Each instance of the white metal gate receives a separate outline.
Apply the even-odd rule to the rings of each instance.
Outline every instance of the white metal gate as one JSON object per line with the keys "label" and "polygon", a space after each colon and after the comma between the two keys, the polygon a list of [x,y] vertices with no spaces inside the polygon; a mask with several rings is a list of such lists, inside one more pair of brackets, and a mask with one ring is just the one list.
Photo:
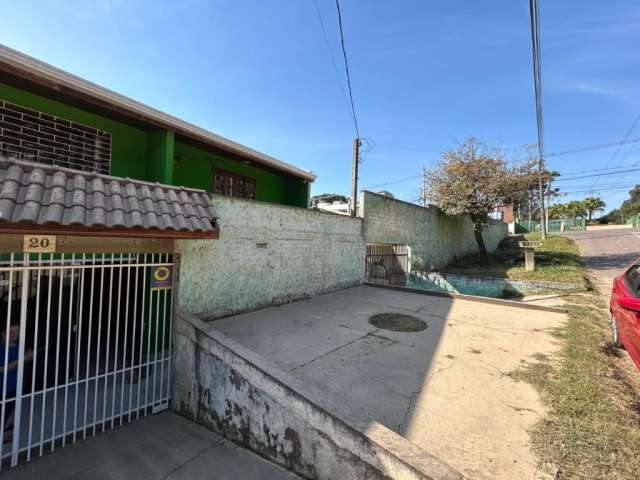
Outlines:
{"label": "white metal gate", "polygon": [[0,431],[3,436],[0,452],[3,468],[14,466],[62,446],[126,423],[148,414],[167,408],[170,396],[170,378],[173,260],[171,254],[9,254],[0,257],[0,371]]}

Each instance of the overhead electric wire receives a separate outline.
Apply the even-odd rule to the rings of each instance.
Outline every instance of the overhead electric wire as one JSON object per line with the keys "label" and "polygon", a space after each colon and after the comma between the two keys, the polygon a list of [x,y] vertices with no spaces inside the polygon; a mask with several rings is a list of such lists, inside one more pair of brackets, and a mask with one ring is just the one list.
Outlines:
{"label": "overhead electric wire", "polygon": [[619,167],[609,167],[594,169],[588,169],[575,171],[563,172],[562,175],[574,175],[593,172],[606,172],[620,169],[631,168],[638,166],[638,161],[637,163],[620,165]]}
{"label": "overhead electric wire", "polygon": [[341,44],[342,51],[344,60],[347,83],[352,115],[357,138],[360,138],[358,122],[355,107],[353,96],[349,66],[348,58],[345,46],[344,35],[341,10],[339,0],[336,0],[336,6],[337,10]]}
{"label": "overhead electric wire", "polygon": [[[633,164],[626,164],[613,168],[613,167],[593,169],[587,169],[576,171],[561,173],[559,177],[554,179],[553,182],[562,182],[575,180],[585,178],[592,178],[601,175],[605,176],[640,171],[640,161]],[[409,181],[424,177],[422,174],[417,174],[409,176],[391,180],[390,181],[365,187],[366,190],[371,190]],[[592,172],[606,172],[604,173],[595,173],[591,175],[580,175],[581,174],[588,174]],[[566,177],[563,175],[579,175],[579,176]]]}
{"label": "overhead electric wire", "polygon": [[420,190],[416,189],[413,190],[399,195],[395,195],[395,198],[405,200],[408,198],[413,197],[417,194],[420,193]]}
{"label": "overhead electric wire", "polygon": [[558,178],[553,180],[555,184],[556,183],[560,182],[576,180],[580,179],[589,178],[600,177],[612,175],[619,175],[625,173],[630,173],[640,171],[640,167],[636,167],[634,168],[630,168],[625,170],[621,170],[610,172],[605,172],[594,174],[588,175],[584,175],[572,177],[568,177],[566,178],[562,176]]}
{"label": "overhead electric wire", "polygon": [[[628,186],[613,186],[605,188],[600,188],[596,189],[597,192],[604,191],[612,191],[610,190],[620,191],[631,190],[636,184]],[[587,189],[583,190],[576,190],[564,192],[560,193],[566,195],[573,194],[581,194],[593,192],[593,189]],[[610,196],[605,198],[610,198],[611,194]]]}
{"label": "overhead electric wire", "polygon": [[[609,163],[613,163],[618,155],[622,147],[629,138],[637,125],[640,121],[640,113],[636,118],[632,125],[627,132],[623,139],[620,143],[610,159]],[[592,185],[592,189],[598,184],[599,178],[596,178]],[[624,160],[624,157],[620,162],[621,164]]]}
{"label": "overhead electric wire", "polygon": [[403,182],[423,177],[422,173],[419,175],[415,175],[398,179],[387,182],[366,187],[368,189],[375,189]]}
{"label": "overhead electric wire", "polygon": [[344,98],[346,107],[350,114],[352,113],[351,110],[349,99],[340,74],[339,69],[333,54],[326,29],[319,7],[317,0],[313,0],[315,8],[316,15],[319,21],[321,28],[324,40],[333,68],[335,74]]}
{"label": "overhead electric wire", "polygon": [[615,146],[619,146],[627,144],[634,144],[640,142],[640,137],[632,139],[625,141],[621,141],[584,147],[579,147],[572,149],[546,154],[546,158],[573,154],[580,153],[602,149],[610,148]]}
{"label": "overhead electric wire", "polygon": [[[640,143],[640,138],[630,139],[632,140],[616,142],[585,147],[581,147],[569,150],[560,151],[553,153],[545,154],[545,158],[567,155],[601,149],[614,147],[614,146]],[[640,165],[640,160],[632,164],[622,164],[615,167],[609,167],[593,169],[587,169],[574,171],[562,172],[561,175],[575,175],[584,173],[612,171],[629,167],[634,167]],[[396,179],[367,187],[370,189],[377,188],[404,182],[423,177],[422,173],[410,176]],[[625,173],[621,171],[620,173]]]}

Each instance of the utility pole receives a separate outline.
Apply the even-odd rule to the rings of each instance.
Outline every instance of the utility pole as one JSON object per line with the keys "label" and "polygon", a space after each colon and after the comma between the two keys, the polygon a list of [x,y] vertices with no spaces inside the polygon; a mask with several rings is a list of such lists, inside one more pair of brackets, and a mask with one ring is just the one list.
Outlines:
{"label": "utility pole", "polygon": [[538,180],[539,186],[540,208],[540,212],[541,236],[542,240],[547,239],[547,228],[545,218],[545,205],[544,184],[542,174],[544,170],[544,162],[541,154],[539,160],[539,167]]}
{"label": "utility pole", "polygon": [[422,206],[425,207],[427,206],[427,171],[425,166],[423,165],[423,175],[422,196]]}
{"label": "utility pole", "polygon": [[551,185],[552,180],[550,176],[547,191],[547,204],[545,212],[545,219],[547,232],[549,232],[549,220],[550,222],[549,210],[551,205],[552,183]]}
{"label": "utility pole", "polygon": [[542,100],[542,82],[540,52],[539,10],[539,0],[529,0],[529,4],[531,28],[533,67],[533,74],[535,94],[537,134],[538,140],[538,180],[540,211],[540,225],[541,239],[545,240],[547,236],[547,231],[545,219],[545,207],[543,174],[544,170],[543,123]]}
{"label": "utility pole", "polygon": [[353,143],[352,166],[352,199],[351,203],[352,207],[351,214],[352,218],[357,216],[358,199],[357,201],[358,189],[358,180],[359,154],[359,149],[361,142],[359,138],[354,138]]}

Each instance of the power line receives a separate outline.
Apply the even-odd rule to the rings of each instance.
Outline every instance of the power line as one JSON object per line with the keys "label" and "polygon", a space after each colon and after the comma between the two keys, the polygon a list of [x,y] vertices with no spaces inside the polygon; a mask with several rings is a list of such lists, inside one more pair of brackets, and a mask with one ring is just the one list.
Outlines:
{"label": "power line", "polygon": [[[561,151],[549,154],[545,154],[546,158],[572,154],[577,153],[600,149],[609,148],[614,146],[630,144],[636,143],[640,143],[640,138],[632,139],[631,140],[578,148],[570,150]],[[593,169],[588,169],[564,172],[559,172],[563,175],[574,175],[593,172],[606,172],[640,165],[640,161],[632,164],[623,164],[616,167],[609,167]],[[366,189],[373,189],[404,182],[423,177],[422,173],[410,176],[391,180],[390,181],[366,187]],[[622,169],[619,173],[625,173]]]}
{"label": "power line", "polygon": [[[635,185],[629,186],[614,186],[603,188],[599,188],[595,191],[601,192],[602,191],[623,191],[632,189]],[[574,190],[564,192],[560,192],[561,195],[584,194],[593,192],[594,191],[592,189]],[[604,199],[609,198],[608,196]]]}
{"label": "power line", "polygon": [[366,187],[366,189],[374,189],[383,187],[396,184],[401,183],[419,178],[420,178],[424,175],[421,174],[419,175],[415,175],[398,179],[389,181],[384,183],[373,185]]}
{"label": "power line", "polygon": [[594,169],[588,169],[576,171],[563,172],[562,175],[574,175],[593,172],[603,172],[610,171],[627,168],[630,168],[638,166],[638,162],[631,164],[620,165],[619,167],[609,167]]}
{"label": "power line", "polygon": [[344,98],[347,109],[351,115],[351,110],[348,96],[346,91],[341,77],[339,71],[337,64],[332,51],[328,36],[322,16],[319,7],[317,0],[312,0],[314,1],[315,11],[320,24],[324,40],[333,68],[335,74]]}
{"label": "power line", "polygon": [[336,0],[336,5],[338,17],[341,45],[345,66],[349,97],[356,135],[359,140],[360,137],[358,123],[355,108],[351,83],[350,73],[348,59],[345,46],[341,10],[339,0]]}
{"label": "power line", "polygon": [[[625,182],[626,183],[616,182],[611,183],[604,183],[597,187],[596,191],[600,192],[598,191],[614,188],[623,188],[629,185]],[[593,191],[588,184],[581,184],[579,185],[575,185],[568,187],[567,191],[575,192],[576,191],[592,192]],[[559,190],[559,193],[566,193],[562,190]],[[638,182],[631,184],[632,187]]]}
{"label": "power line", "polygon": [[584,147],[579,147],[572,149],[546,154],[546,158],[573,154],[580,153],[602,149],[629,144],[634,144],[640,142],[640,137],[625,141],[621,141]]}
{"label": "power line", "polygon": [[553,179],[555,183],[566,181],[570,181],[574,180],[587,178],[600,177],[612,175],[619,175],[619,174],[635,172],[640,171],[640,167],[635,167],[637,168],[632,168],[624,170],[620,170],[611,172],[606,172],[594,174],[571,177],[565,178],[561,177],[557,179]]}
{"label": "power line", "polygon": [[415,189],[414,190],[400,194],[395,196],[395,198],[400,199],[404,199],[406,200],[408,198],[413,197],[417,194],[421,192],[419,191],[421,190]]}
{"label": "power line", "polygon": [[[618,167],[612,167],[593,169],[587,169],[575,171],[571,171],[562,173],[559,178],[553,180],[555,183],[576,180],[586,178],[592,178],[599,175],[605,176],[640,171],[640,161],[632,164],[621,165]],[[423,173],[409,176],[390,180],[390,181],[365,187],[366,190],[372,190],[409,181],[418,179],[423,177]],[[581,175],[579,174],[589,174],[593,172],[606,172],[601,174]],[[563,175],[578,175],[580,176],[565,177]]]}
{"label": "power line", "polygon": [[[609,162],[610,163],[614,162],[622,147],[629,138],[635,128],[640,120],[640,113],[636,118],[631,127],[627,132],[625,136],[616,149]],[[592,188],[596,186],[600,178],[596,178],[592,185]],[[620,163],[625,160],[623,158]]]}

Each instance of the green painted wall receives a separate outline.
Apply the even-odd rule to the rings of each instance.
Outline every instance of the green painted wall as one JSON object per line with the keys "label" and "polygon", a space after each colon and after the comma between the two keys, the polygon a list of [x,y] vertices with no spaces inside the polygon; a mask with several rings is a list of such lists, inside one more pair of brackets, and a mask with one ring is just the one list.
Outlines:
{"label": "green painted wall", "polygon": [[148,168],[148,176],[153,179],[162,183],[168,184],[172,184],[173,180],[174,138],[175,137],[173,132],[163,130],[148,133],[148,146],[147,150]]}
{"label": "green painted wall", "polygon": [[224,158],[220,156],[177,141],[175,143],[174,184],[189,187],[201,188],[211,192],[211,182],[214,168],[219,168],[230,172],[253,177],[256,181],[256,200],[260,201],[290,205],[307,208],[309,199],[309,185],[300,179],[283,176],[235,161]]}
{"label": "green painted wall", "polygon": [[100,116],[69,105],[0,83],[0,98],[19,105],[41,111],[96,128],[110,132],[112,136],[111,174],[117,176],[128,177],[146,180],[154,180],[148,177],[147,166],[147,132]]}
{"label": "green painted wall", "polygon": [[110,132],[112,136],[111,175],[204,189],[210,192],[213,166],[235,173],[250,176],[256,179],[256,200],[306,208],[309,203],[309,184],[300,179],[277,174],[222,157],[180,142],[175,141],[174,133],[169,131],[146,131],[80,109],[0,82],[0,99]]}

